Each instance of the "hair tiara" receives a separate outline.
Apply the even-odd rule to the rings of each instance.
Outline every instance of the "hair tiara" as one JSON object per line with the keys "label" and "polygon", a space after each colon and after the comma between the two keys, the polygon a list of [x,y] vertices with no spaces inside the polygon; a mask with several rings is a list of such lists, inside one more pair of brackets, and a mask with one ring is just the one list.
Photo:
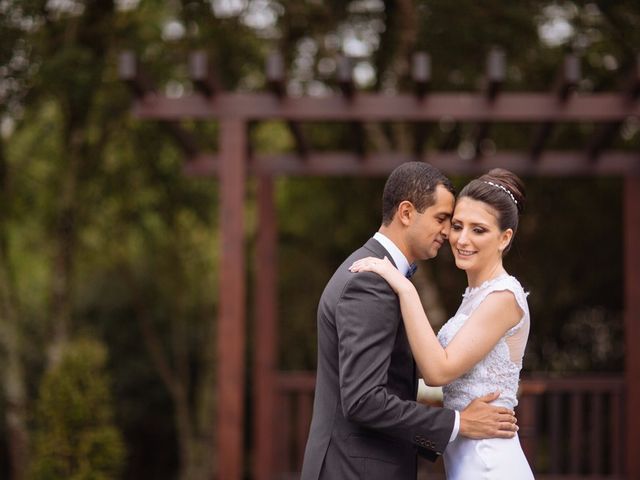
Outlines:
{"label": "hair tiara", "polygon": [[517,207],[518,203],[513,194],[511,191],[502,185],[489,181],[484,181],[483,179],[483,182],[492,186],[500,189],[507,193],[513,201]]}

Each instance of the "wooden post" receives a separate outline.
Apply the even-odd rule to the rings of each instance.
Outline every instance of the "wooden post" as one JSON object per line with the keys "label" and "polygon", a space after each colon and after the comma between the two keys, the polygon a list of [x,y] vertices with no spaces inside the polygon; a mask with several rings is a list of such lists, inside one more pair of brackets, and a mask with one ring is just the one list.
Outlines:
{"label": "wooden post", "polygon": [[255,449],[253,475],[256,480],[273,480],[275,473],[275,458],[274,441],[276,437],[276,384],[275,371],[277,364],[277,219],[273,191],[273,179],[267,175],[261,175],[258,179],[257,199],[258,203],[258,228],[256,254],[256,273],[255,294],[256,308],[255,321],[254,408],[256,418],[254,427]]}
{"label": "wooden post", "polygon": [[244,120],[235,118],[220,120],[220,188],[221,200],[220,213],[221,247],[219,286],[219,295],[220,306],[217,335],[218,361],[218,441],[217,450],[219,470],[218,477],[225,480],[241,480],[243,476],[243,444],[245,361],[245,266],[244,239],[244,207],[246,171],[246,126]]}
{"label": "wooden post", "polygon": [[539,396],[538,392],[532,391],[527,393],[523,393],[519,401],[516,414],[520,428],[519,435],[523,450],[529,462],[533,466],[536,464],[537,450],[537,431],[536,427],[537,409],[537,404]]}
{"label": "wooden post", "polygon": [[626,403],[627,407],[626,434],[626,478],[633,479],[640,478],[640,455],[636,452],[640,443],[640,411],[638,407],[640,403],[640,254],[639,250],[640,242],[640,176],[626,176],[624,182],[624,218],[625,240],[624,244],[625,252],[624,262],[625,268],[625,318],[626,366]]}

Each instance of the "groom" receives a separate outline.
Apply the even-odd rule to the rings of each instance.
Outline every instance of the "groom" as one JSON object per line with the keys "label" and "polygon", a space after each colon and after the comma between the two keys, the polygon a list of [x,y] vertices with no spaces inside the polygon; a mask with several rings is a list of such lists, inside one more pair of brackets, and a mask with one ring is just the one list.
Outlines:
{"label": "groom", "polygon": [[438,458],[457,435],[475,438],[512,437],[516,428],[512,410],[488,405],[498,394],[476,399],[462,412],[422,405],[416,402],[417,386],[416,370],[401,316],[398,298],[383,278],[371,272],[353,274],[347,269],[355,260],[369,256],[387,257],[404,273],[410,273],[414,261],[434,258],[448,236],[454,204],[453,188],[449,180],[435,168],[425,163],[409,162],[397,167],[388,178],[383,193],[382,225],[377,233],[342,263],[328,283],[320,299],[317,318],[318,340],[318,362],[313,416],[302,468],[302,480],[349,480],[353,479],[382,480],[416,480],[417,452],[432,461]]}

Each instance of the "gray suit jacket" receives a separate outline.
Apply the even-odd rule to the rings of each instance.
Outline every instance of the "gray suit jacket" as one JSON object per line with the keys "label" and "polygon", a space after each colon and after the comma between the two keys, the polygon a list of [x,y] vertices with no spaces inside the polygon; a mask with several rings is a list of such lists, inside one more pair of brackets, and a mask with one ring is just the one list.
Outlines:
{"label": "gray suit jacket", "polygon": [[317,319],[318,339],[318,363],[313,416],[303,462],[302,480],[330,479],[335,480],[365,479],[370,480],[416,480],[416,452],[434,461],[444,451],[450,438],[454,423],[454,412],[448,409],[428,407],[416,402],[417,380],[415,365],[401,317],[398,298],[385,280],[372,272],[353,274],[347,269],[353,261],[367,256],[392,257],[373,237],[341,265],[326,286],[319,303]]}

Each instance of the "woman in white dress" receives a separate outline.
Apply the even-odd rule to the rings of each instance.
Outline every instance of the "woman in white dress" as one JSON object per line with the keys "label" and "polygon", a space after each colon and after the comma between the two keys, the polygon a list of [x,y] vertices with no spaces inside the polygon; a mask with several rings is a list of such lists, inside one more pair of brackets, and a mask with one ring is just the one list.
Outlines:
{"label": "woman in white dress", "polygon": [[[513,409],[517,404],[516,397],[522,361],[529,331],[529,312],[525,293],[518,280],[505,271],[502,259],[511,246],[518,224],[518,218],[524,204],[524,186],[516,175],[504,169],[494,169],[469,183],[459,194],[451,221],[449,240],[457,267],[467,272],[468,285],[458,311],[442,328],[436,336],[428,321],[415,288],[389,261],[370,257],[354,263],[352,271],[374,271],[386,279],[399,296],[403,318],[414,357],[426,383],[433,386],[443,385],[444,407],[462,411],[474,398],[498,391],[502,394],[492,403]],[[443,455],[448,480],[528,480],[534,478],[517,436],[510,439],[491,439],[477,440],[459,436],[448,446]]]}

